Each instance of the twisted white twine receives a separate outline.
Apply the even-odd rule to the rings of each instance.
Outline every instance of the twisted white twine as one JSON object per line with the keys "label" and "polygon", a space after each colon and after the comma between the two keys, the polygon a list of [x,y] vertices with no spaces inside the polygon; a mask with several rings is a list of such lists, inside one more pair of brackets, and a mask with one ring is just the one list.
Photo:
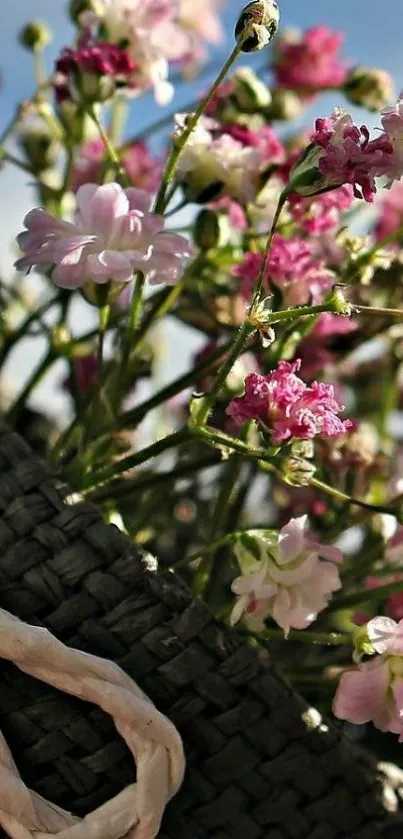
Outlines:
{"label": "twisted white twine", "polygon": [[137,781],[105,804],[82,819],[77,818],[47,801],[26,787],[21,778],[5,741],[0,731],[0,824],[12,839],[49,839],[49,834],[62,839],[154,839],[158,833],[165,805],[181,786],[184,772],[184,757],[181,739],[173,724],[159,712],[148,698],[130,678],[116,665],[103,659],[66,647],[45,629],[27,625],[9,613],[0,609],[0,656],[12,662],[25,672],[65,692],[97,705],[112,716],[118,731],[126,742],[136,761]]}

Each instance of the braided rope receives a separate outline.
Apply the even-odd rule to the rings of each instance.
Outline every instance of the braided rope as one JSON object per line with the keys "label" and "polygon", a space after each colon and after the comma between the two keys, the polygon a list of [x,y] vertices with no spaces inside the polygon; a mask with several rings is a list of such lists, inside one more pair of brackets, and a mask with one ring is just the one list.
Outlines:
{"label": "braided rope", "polygon": [[21,670],[67,693],[96,704],[113,717],[117,729],[127,744],[136,761],[137,781],[82,820],[57,807],[26,787],[21,778],[4,739],[0,732],[0,824],[13,839],[48,839],[49,833],[63,839],[154,839],[159,830],[165,806],[180,787],[184,772],[184,758],[181,740],[173,724],[159,712],[148,698],[130,678],[117,665],[98,657],[67,647],[45,629],[25,624],[10,613],[0,609],[0,656],[12,662]]}

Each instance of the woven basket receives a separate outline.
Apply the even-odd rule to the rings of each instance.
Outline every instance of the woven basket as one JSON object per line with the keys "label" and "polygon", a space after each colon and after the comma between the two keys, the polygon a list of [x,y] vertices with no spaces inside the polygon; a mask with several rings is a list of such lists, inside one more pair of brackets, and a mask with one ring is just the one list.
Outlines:
{"label": "woven basket", "polygon": [[[148,561],[116,528],[105,526],[96,507],[70,497],[67,489],[17,435],[0,424],[0,606],[31,623],[42,624],[69,645],[113,659],[133,677],[162,711],[174,721],[183,737],[187,760],[185,784],[166,810],[160,839],[379,839],[402,839],[403,817],[400,809],[403,787],[401,771],[382,771],[371,756],[344,738],[336,726],[320,723],[320,718],[234,632],[215,621],[202,601],[194,600],[182,581],[172,573],[152,570]],[[30,787],[65,808],[81,816],[114,795],[133,778],[133,761],[109,718],[96,708],[59,693],[2,662],[1,667],[0,726],[10,746],[22,776]]]}

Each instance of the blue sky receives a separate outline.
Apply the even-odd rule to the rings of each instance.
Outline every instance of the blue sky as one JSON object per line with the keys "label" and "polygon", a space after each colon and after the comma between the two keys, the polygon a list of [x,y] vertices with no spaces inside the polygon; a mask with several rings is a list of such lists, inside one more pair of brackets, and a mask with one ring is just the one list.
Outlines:
{"label": "blue sky", "polygon": [[[403,0],[281,0],[283,25],[305,28],[322,22],[345,33],[344,56],[352,61],[385,68],[395,77],[397,90],[403,89],[403,53],[402,44]],[[48,69],[62,46],[69,43],[73,31],[67,20],[65,12],[68,0],[1,0],[3,5],[0,38],[0,64],[3,84],[0,89],[0,130],[7,123],[16,104],[30,95],[33,87],[31,56],[18,44],[17,35],[23,24],[30,19],[44,19],[53,31],[54,39],[47,52]],[[23,216],[34,204],[32,193],[25,175],[7,166],[0,174],[1,191],[0,214],[0,269],[8,268],[12,261],[10,244],[21,229]],[[30,369],[44,351],[40,341],[31,341],[20,347],[13,359],[7,375],[20,388]],[[151,96],[132,102],[129,130],[134,133],[163,115],[164,111],[156,107]],[[51,413],[58,413],[65,410],[65,402],[58,386],[62,377],[60,367],[38,390],[36,403],[50,405],[49,397],[52,390]],[[180,353],[175,350],[178,334],[169,327],[163,338],[166,342],[165,357],[166,366],[177,373],[188,366],[183,340],[179,341]],[[244,4],[239,0],[226,0],[225,25],[227,35],[226,44],[213,54],[215,58],[225,57],[232,46],[232,31],[238,14]],[[167,114],[175,107],[179,109],[206,88],[205,78],[191,86],[185,84],[179,88],[173,105],[166,109]],[[319,99],[314,109],[317,115],[326,115],[333,105],[343,104],[342,98],[332,96]],[[190,353],[194,340],[189,333],[182,337]],[[264,52],[254,60],[260,65],[264,60]],[[368,120],[367,114],[360,118]],[[246,55],[243,64],[248,62]]]}

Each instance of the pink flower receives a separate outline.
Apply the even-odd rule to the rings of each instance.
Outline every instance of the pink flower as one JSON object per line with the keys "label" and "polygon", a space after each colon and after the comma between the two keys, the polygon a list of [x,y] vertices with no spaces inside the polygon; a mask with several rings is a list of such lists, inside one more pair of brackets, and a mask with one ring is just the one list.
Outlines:
{"label": "pink flower", "polygon": [[87,184],[80,187],[77,193],[77,210],[73,222],[61,221],[42,209],[34,209],[26,216],[24,223],[27,229],[16,238],[23,255],[16,263],[16,269],[23,270],[37,266],[43,270],[53,267],[52,280],[60,287],[73,289],[81,287],[89,280],[101,284],[110,281],[125,283],[130,281],[136,271],[141,271],[151,284],[163,283],[174,284],[182,274],[185,262],[191,255],[187,240],[181,236],[163,232],[163,218],[150,213],[150,196],[143,191],[132,188],[125,190],[117,183],[102,185]]}
{"label": "pink flower", "polygon": [[254,131],[243,125],[233,123],[231,124],[226,124],[223,133],[228,134],[244,146],[257,148],[261,152],[263,160],[267,163],[274,164],[284,163],[285,158],[285,150],[283,144],[281,143],[273,129],[269,126],[262,126],[258,131]]}
{"label": "pink flower", "polygon": [[259,422],[263,428],[270,432],[273,443],[281,443],[292,438],[311,439],[318,435],[325,437],[337,437],[345,433],[351,426],[351,421],[342,421],[338,415],[344,408],[335,398],[333,385],[315,382],[309,386],[295,374],[302,367],[299,359],[292,363],[281,361],[275,370],[265,376],[255,373],[249,374],[245,379],[245,391],[243,395],[232,400],[226,411],[240,427],[246,420],[253,419]]}
{"label": "pink flower", "polygon": [[115,44],[127,43],[127,50],[136,66],[135,82],[138,90],[154,89],[157,102],[162,105],[168,103],[172,97],[174,88],[168,80],[170,62],[183,63],[202,57],[202,44],[204,40],[215,42],[221,35],[216,10],[218,3],[214,0],[203,0],[203,12],[198,11],[197,6],[200,0],[196,0],[192,3],[187,0],[97,0],[95,12],[84,13],[81,17],[82,24],[94,27],[101,26],[106,33],[108,40]]}
{"label": "pink flower", "polygon": [[318,91],[343,86],[347,73],[347,69],[339,59],[338,55],[343,39],[342,33],[334,32],[326,26],[316,26],[299,35],[298,39],[288,37],[280,38],[276,46],[276,56],[273,66],[277,85],[297,91],[301,94],[311,95]]}
{"label": "pink flower", "polygon": [[398,231],[403,225],[403,183],[395,183],[387,194],[382,199],[377,206],[379,210],[380,215],[375,227],[375,235],[377,242]]}
{"label": "pink flower", "polygon": [[[105,41],[91,43],[85,34],[81,39],[77,49],[65,48],[56,62],[55,68],[56,72],[54,87],[57,101],[62,102],[67,99],[83,96],[94,101],[102,101],[112,95],[116,87],[127,87],[134,86],[133,75],[136,70],[136,66],[127,51],[116,45]],[[110,83],[104,83],[108,79]]]}
{"label": "pink flower", "polygon": [[247,531],[236,544],[235,551],[242,574],[232,582],[232,590],[238,597],[231,615],[231,622],[235,624],[244,614],[247,625],[256,630],[263,629],[265,619],[272,617],[287,635],[291,628],[303,629],[310,625],[327,605],[332,592],[341,587],[337,565],[342,561],[342,554],[336,547],[317,543],[305,533],[306,516],[291,520],[279,532],[264,530]]}
{"label": "pink flower", "polygon": [[[121,161],[131,181],[133,186],[151,193],[156,192],[159,185],[162,168],[161,162],[152,156],[145,143],[139,141],[126,149],[121,157]],[[90,183],[100,182],[102,171],[102,163],[105,157],[105,146],[101,139],[95,138],[84,145],[76,152],[71,186],[75,193],[84,183]]]}
{"label": "pink flower", "polygon": [[[299,306],[310,302],[321,303],[326,293],[334,285],[335,277],[333,272],[327,269],[324,262],[314,257],[314,245],[297,237],[284,238],[281,234],[275,234],[269,256],[265,280],[266,284],[270,283],[278,287],[282,292],[284,306]],[[234,275],[242,278],[241,292],[246,299],[250,300],[261,263],[262,258],[261,254],[247,253],[243,262],[232,270]]]}
{"label": "pink flower", "polygon": [[388,136],[383,134],[373,140],[369,140],[369,130],[363,125],[360,129],[354,124],[350,115],[339,109],[335,109],[331,117],[316,120],[316,127],[312,139],[317,155],[317,164],[323,179],[322,187],[339,186],[350,183],[353,187],[355,196],[372,203],[376,191],[375,178],[387,176],[390,182],[396,175],[396,160],[393,146]]}
{"label": "pink flower", "polygon": [[[189,199],[199,202],[208,201],[225,196],[244,204],[253,201],[259,189],[261,174],[267,166],[266,147],[260,147],[242,142],[221,129],[218,123],[207,117],[202,117],[191,134],[179,157],[176,173],[176,180],[186,186],[186,193]],[[188,114],[176,114],[177,125],[174,137],[177,141],[183,130]]]}
{"label": "pink flower", "polygon": [[338,188],[318,195],[312,198],[304,198],[296,194],[289,196],[288,207],[292,217],[302,230],[312,235],[317,236],[339,227],[341,222],[341,214],[350,207],[354,199],[353,188],[349,183]]}

